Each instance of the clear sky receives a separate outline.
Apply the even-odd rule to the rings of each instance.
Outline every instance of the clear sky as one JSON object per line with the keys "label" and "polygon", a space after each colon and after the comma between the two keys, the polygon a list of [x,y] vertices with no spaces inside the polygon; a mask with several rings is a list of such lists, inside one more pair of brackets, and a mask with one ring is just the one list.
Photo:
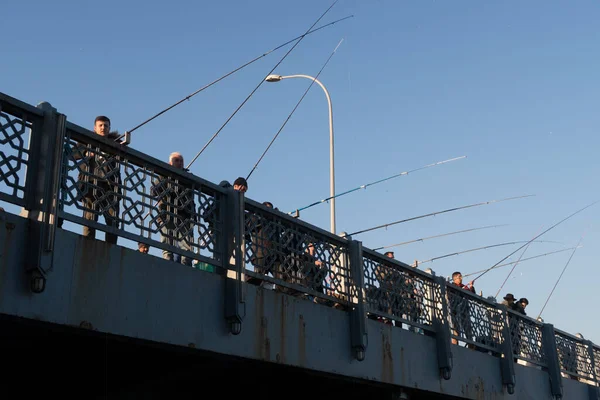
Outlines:
{"label": "clear sky", "polygon": [[[408,263],[468,249],[510,241],[527,240],[577,210],[600,199],[597,183],[600,116],[597,108],[600,101],[600,5],[596,0],[558,1],[524,1],[340,0],[322,20],[323,24],[353,13],[354,17],[305,38],[274,73],[315,75],[339,41],[345,39],[320,77],[332,96],[334,110],[336,187],[338,192],[438,161],[465,155],[466,159],[419,171],[337,199],[337,230],[351,232],[426,213],[479,202],[529,194],[535,197],[488,205],[422,219],[355,236],[369,248],[485,225],[510,225],[395,247],[396,258]],[[121,133],[243,63],[303,33],[332,2],[326,1],[123,1],[35,1],[6,3],[2,7],[2,61],[0,65],[0,91],[34,105],[46,100],[75,123],[91,129],[95,115],[106,114]],[[329,139],[327,106],[323,92],[314,86],[249,181],[249,198],[271,201],[284,212],[301,207],[329,195]],[[188,162],[289,49],[291,45],[269,55],[172,110],[135,132],[132,147],[164,160],[171,151],[182,151]],[[547,322],[600,343],[600,324],[593,316],[598,303],[599,203],[570,219],[539,238],[562,243],[533,243],[523,258],[575,245],[586,234],[542,316]],[[292,78],[278,83],[265,83],[192,166],[191,172],[216,183],[247,174],[311,81]],[[567,251],[521,263],[501,291],[530,299],[528,314],[536,317],[571,253]],[[465,274],[491,266],[519,247],[519,243],[455,256],[424,265],[447,277],[456,269]],[[485,274],[474,286],[485,295],[495,294],[511,267]],[[329,230],[329,206],[325,204],[303,211],[301,218]]]}

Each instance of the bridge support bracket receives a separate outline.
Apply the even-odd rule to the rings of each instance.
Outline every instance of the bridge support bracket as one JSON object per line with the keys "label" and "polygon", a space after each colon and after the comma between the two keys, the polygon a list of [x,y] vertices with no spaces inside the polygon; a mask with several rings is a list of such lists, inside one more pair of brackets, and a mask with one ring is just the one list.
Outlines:
{"label": "bridge support bracket", "polygon": [[[242,329],[242,323],[245,316],[245,297],[243,281],[244,271],[244,255],[245,251],[244,234],[245,227],[244,220],[245,215],[244,210],[244,194],[230,188],[226,197],[227,207],[226,216],[224,220],[224,232],[225,236],[223,264],[228,267],[225,278],[225,318],[228,324],[229,332],[234,335],[240,334]],[[226,222],[230,220],[230,224]]]}
{"label": "bridge support bracket", "polygon": [[446,283],[443,277],[439,277],[435,276],[434,280],[440,288],[440,296],[442,303],[441,309],[434,310],[433,315],[433,319],[436,336],[438,367],[441,375],[444,380],[449,380],[451,377],[453,365],[451,346],[451,340],[450,329],[448,321],[448,308],[446,300]]}
{"label": "bridge support bracket", "polygon": [[62,151],[66,128],[66,115],[60,114],[48,102],[42,102],[37,107],[44,112],[41,126],[32,130],[31,145],[26,179],[28,186],[25,195],[25,205],[19,214],[28,219],[27,239],[29,244],[24,266],[31,292],[36,293],[41,293],[45,290],[48,273],[52,268],[54,243],[57,224],[58,202],[58,195],[60,187],[60,175],[62,164]]}
{"label": "bridge support bracket", "polygon": [[497,306],[502,310],[504,317],[504,322],[502,330],[502,336],[504,339],[501,348],[503,357],[500,358],[500,364],[503,384],[506,388],[507,392],[512,395],[515,391],[516,382],[516,378],[514,364],[513,348],[511,338],[507,307],[504,305]]}
{"label": "bridge support bracket", "polygon": [[[356,303],[352,302],[354,297],[349,291],[350,319],[351,345],[354,358],[359,361],[365,360],[368,341],[368,337],[366,329],[366,315],[363,290],[364,286],[363,255],[362,242],[350,240],[350,262],[353,285],[356,291]],[[350,290],[350,284],[347,289]]]}
{"label": "bridge support bracket", "polygon": [[557,348],[554,328],[552,324],[543,324],[542,329],[542,347],[546,355],[547,363],[547,369],[549,376],[552,396],[557,399],[563,399],[563,390],[561,372]]}

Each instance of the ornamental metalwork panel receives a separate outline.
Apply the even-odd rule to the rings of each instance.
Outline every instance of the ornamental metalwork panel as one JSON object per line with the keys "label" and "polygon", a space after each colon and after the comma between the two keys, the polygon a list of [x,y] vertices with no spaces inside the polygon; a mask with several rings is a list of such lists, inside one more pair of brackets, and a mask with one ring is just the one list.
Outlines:
{"label": "ornamental metalwork panel", "polygon": [[[168,170],[161,166],[146,160],[129,156],[124,148],[115,149],[110,146],[85,144],[85,136],[67,130],[63,151],[59,207],[67,214],[79,215],[88,220],[94,220],[116,228],[154,241],[154,246],[165,249],[170,245],[182,250],[182,257],[186,251],[188,260],[191,253],[213,258],[218,264],[220,250],[218,246],[222,231],[221,204],[225,194],[213,190],[190,178]],[[79,141],[73,139],[75,134]]]}
{"label": "ornamental metalwork panel", "polygon": [[593,377],[593,365],[586,346],[583,342],[567,335],[557,331],[555,333],[555,337],[560,366],[562,371],[570,375],[575,375],[588,378]]}
{"label": "ornamental metalwork panel", "polygon": [[452,284],[447,284],[448,311],[448,316],[450,324],[452,336],[458,340],[462,340],[473,345],[499,351],[500,346],[503,342],[503,338],[502,334],[504,326],[505,317],[502,311],[494,305],[471,295],[464,289]]}
{"label": "ornamental metalwork panel", "polygon": [[375,257],[366,254],[363,258],[363,264],[365,291],[365,300],[368,312],[372,315],[401,321],[412,326],[428,327],[432,329],[435,317],[441,319],[441,296],[439,286],[431,279],[415,273],[408,269],[404,269],[393,262],[382,257]]}
{"label": "ornamental metalwork panel", "polygon": [[278,291],[297,296],[311,295],[337,303],[345,304],[356,299],[350,298],[354,293],[349,266],[349,251],[347,243],[339,239],[335,240],[324,234],[312,229],[307,225],[297,223],[276,210],[270,210],[265,207],[252,205],[247,200],[245,216],[245,261],[247,270],[253,272],[256,279],[273,281]]}
{"label": "ornamental metalwork panel", "polygon": [[519,315],[509,310],[508,315],[510,333],[514,355],[519,358],[542,366],[546,365],[546,356],[542,344],[542,328],[540,324],[528,318]]}
{"label": "ornamental metalwork panel", "polygon": [[9,113],[0,109],[0,193],[3,200],[22,206],[25,204],[26,172],[29,162],[30,148],[29,137],[34,124],[41,120],[30,115],[24,111],[21,113]]}

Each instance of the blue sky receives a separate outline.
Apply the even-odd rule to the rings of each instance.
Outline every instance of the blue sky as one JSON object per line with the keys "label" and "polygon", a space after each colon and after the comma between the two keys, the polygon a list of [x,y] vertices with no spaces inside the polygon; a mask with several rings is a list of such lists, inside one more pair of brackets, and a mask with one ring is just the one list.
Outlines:
{"label": "blue sky", "polygon": [[[344,41],[320,77],[332,96],[335,128],[336,186],[338,192],[441,160],[466,155],[466,159],[416,172],[337,199],[337,231],[354,231],[447,208],[532,193],[535,197],[483,206],[394,226],[355,236],[370,248],[442,233],[493,224],[509,225],[394,248],[397,259],[410,263],[453,252],[509,241],[527,240],[573,212],[599,199],[597,161],[600,89],[599,77],[600,5],[595,1],[444,1],[340,0],[321,22],[326,23],[353,13],[354,17],[305,38],[274,73],[315,75],[340,40]],[[246,1],[193,2],[106,1],[99,3],[66,0],[55,4],[44,1],[12,2],[3,6],[3,61],[0,65],[0,91],[32,104],[48,101],[73,122],[91,129],[95,115],[110,115],[113,128],[122,132],[243,63],[304,32],[332,2],[306,0],[302,2]],[[329,195],[329,150],[327,106],[322,90],[314,86],[251,178],[248,196],[259,201],[269,200],[286,212]],[[151,122],[134,133],[132,147],[164,160],[172,150],[184,153],[186,165],[290,47],[288,46],[260,60]],[[246,176],[311,81],[292,79],[277,83],[265,83],[192,166],[191,172],[214,182]],[[585,232],[582,248],[578,249],[542,317],[549,323],[600,343],[600,324],[591,316],[589,305],[597,303],[600,203],[562,224],[539,239],[564,243],[533,243],[523,257],[574,246]],[[571,253],[564,252],[519,264],[501,292],[530,299],[529,314],[536,317]],[[493,265],[520,245],[513,245],[451,257],[425,265],[446,276],[457,270],[468,273]],[[495,294],[511,267],[487,273],[475,286],[486,295]],[[328,230],[329,206],[325,204],[304,211],[301,218]]]}

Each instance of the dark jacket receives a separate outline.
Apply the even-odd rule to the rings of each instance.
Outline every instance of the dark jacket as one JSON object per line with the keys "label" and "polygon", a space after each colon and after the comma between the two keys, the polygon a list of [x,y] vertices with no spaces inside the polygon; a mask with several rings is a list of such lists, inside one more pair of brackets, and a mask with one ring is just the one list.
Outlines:
{"label": "dark jacket", "polygon": [[194,195],[191,185],[179,183],[175,184],[171,179],[165,177],[155,181],[151,189],[151,193],[158,201],[157,205],[161,213],[161,218],[166,222],[171,220],[171,214],[177,214],[178,225],[184,220],[191,219],[195,219],[195,211],[196,211]]}
{"label": "dark jacket", "polygon": [[[87,161],[80,164],[79,168],[78,183],[83,198],[95,199],[103,196],[104,192],[113,192],[117,194],[121,194],[121,177],[120,164],[108,154],[96,154],[87,148],[86,144],[79,144],[73,148],[73,159],[76,160],[87,158]],[[115,140],[118,136],[118,132],[112,132],[106,138]],[[101,190],[94,195],[94,186],[90,185],[95,185]]]}

